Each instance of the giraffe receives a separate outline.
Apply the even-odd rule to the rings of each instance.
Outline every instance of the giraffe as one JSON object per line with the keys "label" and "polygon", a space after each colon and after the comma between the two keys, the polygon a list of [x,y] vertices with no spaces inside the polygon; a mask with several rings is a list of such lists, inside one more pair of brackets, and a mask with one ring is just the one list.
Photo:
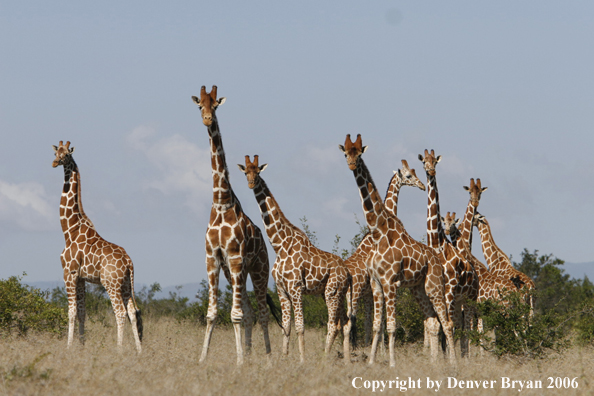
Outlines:
{"label": "giraffe", "polygon": [[[366,262],[373,247],[371,235],[367,233],[362,240],[353,254],[348,258],[344,262],[352,278],[352,286],[347,295],[348,316],[350,321],[349,325],[356,329],[355,324],[359,299],[363,298],[365,310],[365,344],[369,342],[371,330],[371,314],[373,301],[373,297],[370,286]],[[424,191],[425,186],[416,175],[415,170],[410,168],[407,161],[402,159],[402,168],[395,171],[390,181],[384,202],[387,210],[395,216],[397,216],[397,209],[399,192],[402,186],[409,186],[416,187]]]}
{"label": "giraffe", "polygon": [[348,166],[353,172],[359,190],[362,206],[374,245],[372,256],[369,261],[370,280],[372,287],[374,302],[373,340],[368,364],[373,364],[379,339],[382,311],[385,299],[389,340],[390,367],[395,367],[394,338],[396,328],[395,313],[395,300],[398,287],[417,288],[419,295],[424,296],[431,308],[430,319],[426,321],[431,337],[431,353],[433,361],[437,358],[439,321],[443,327],[450,353],[450,362],[456,364],[456,353],[453,347],[453,325],[445,302],[444,287],[444,270],[439,258],[433,250],[410,237],[399,220],[387,211],[361,155],[368,149],[362,145],[361,135],[353,142],[348,134],[344,145],[339,145],[340,150],[345,154]]}
{"label": "giraffe", "polygon": [[333,254],[320,250],[312,244],[304,232],[292,224],[286,217],[260,174],[268,165],[259,165],[259,156],[255,154],[253,163],[246,154],[245,165],[238,164],[239,169],[246,175],[249,188],[253,190],[260,209],[265,229],[271,244],[276,253],[276,258],[272,273],[276,283],[282,310],[283,344],[283,353],[287,356],[291,326],[291,308],[293,308],[301,362],[304,363],[304,326],[302,300],[302,294],[323,294],[328,310],[328,331],[326,339],[325,353],[328,354],[339,329],[339,321],[343,328],[344,342],[344,357],[346,362],[350,362],[349,334],[344,311],[344,298],[350,282],[348,272],[341,258]]}
{"label": "giraffe", "polygon": [[[479,279],[472,264],[450,243],[445,236],[441,221],[438,189],[436,179],[436,165],[441,161],[441,155],[436,156],[434,150],[425,150],[423,155],[419,154],[418,158],[423,164],[427,178],[428,203],[427,210],[427,245],[436,251],[444,266],[445,286],[445,296],[449,314],[453,319],[456,328],[463,328],[462,307],[466,310],[471,309],[466,302],[476,300],[479,292]],[[468,346],[468,340],[463,332],[461,340],[462,356],[467,356]],[[478,201],[470,200],[478,206]],[[469,211],[472,204],[469,203]]]}
{"label": "giraffe", "polygon": [[[495,243],[492,234],[490,226],[487,220],[484,216],[477,212],[476,217],[476,225],[479,231],[481,238],[481,243],[484,256],[490,271],[495,275],[501,277],[511,280],[515,286],[514,290],[521,290],[525,287],[529,290],[535,290],[535,283],[529,276],[517,270],[513,267],[509,258]],[[533,315],[534,303],[534,298],[530,293],[526,293],[526,299],[531,307],[531,315]]]}
{"label": "giraffe", "polygon": [[72,156],[74,149],[68,140],[65,146],[61,140],[58,147],[54,145],[55,157],[52,167],[64,166],[64,184],[60,204],[60,221],[65,240],[65,247],[60,257],[62,265],[65,285],[68,298],[68,348],[73,344],[75,320],[78,316],[80,341],[84,343],[84,326],[86,317],[85,302],[85,282],[103,285],[109,295],[116,318],[117,328],[117,344],[120,348],[123,343],[123,327],[127,314],[131,322],[137,351],[141,352],[141,342],[143,334],[143,328],[140,310],[137,308],[134,296],[134,270],[132,261],[123,248],[107,241],[98,234],[93,223],[84,212],[81,199],[81,189],[79,169]]}
{"label": "giraffe", "polygon": [[243,211],[240,203],[231,187],[218,121],[215,110],[227,100],[223,97],[217,99],[217,87],[213,86],[210,93],[202,86],[199,98],[192,96],[193,101],[200,107],[203,123],[208,129],[210,145],[213,182],[213,201],[211,209],[210,219],[206,233],[206,263],[209,285],[209,304],[204,342],[200,362],[206,359],[217,313],[217,299],[220,268],[222,268],[232,288],[233,300],[231,312],[231,319],[234,329],[236,342],[237,364],[241,365],[243,361],[240,324],[242,320],[245,328],[245,341],[247,352],[251,349],[253,318],[253,311],[246,292],[246,284],[248,273],[251,278],[259,310],[259,319],[264,337],[266,353],[269,357],[271,350],[268,329],[267,288],[269,273],[268,254],[261,231]]}

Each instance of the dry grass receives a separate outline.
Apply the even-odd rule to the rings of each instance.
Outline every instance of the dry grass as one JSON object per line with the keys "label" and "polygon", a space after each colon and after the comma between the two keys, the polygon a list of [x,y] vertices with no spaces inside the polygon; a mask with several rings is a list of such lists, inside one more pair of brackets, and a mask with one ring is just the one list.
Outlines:
{"label": "dry grass", "polygon": [[[172,320],[147,320],[145,322],[145,339],[141,356],[134,351],[130,326],[126,327],[126,343],[121,354],[117,352],[115,326],[88,322],[86,345],[77,344],[70,350],[66,350],[66,340],[43,335],[20,338],[0,338],[0,394],[54,394],[71,395],[140,394],[144,395],[161,394],[241,395],[258,394],[302,395],[369,394],[371,389],[355,389],[352,385],[353,377],[363,378],[357,384],[362,385],[364,380],[421,379],[421,389],[409,389],[414,395],[435,394],[434,390],[427,389],[427,378],[443,381],[439,394],[476,394],[495,395],[515,393],[518,389],[501,389],[501,377],[509,377],[513,380],[541,380],[544,389],[535,390],[525,389],[520,394],[594,394],[594,350],[574,348],[561,356],[553,356],[546,360],[531,361],[521,364],[515,361],[490,357],[476,358],[460,362],[457,368],[448,367],[444,362],[432,365],[424,352],[414,347],[403,347],[398,350],[399,362],[394,370],[386,365],[387,356],[380,355],[378,364],[370,367],[362,361],[346,366],[338,356],[339,345],[335,345],[335,353],[327,360],[323,353],[324,335],[322,331],[306,330],[306,364],[299,365],[296,337],[292,337],[291,353],[287,358],[279,354],[282,341],[279,328],[272,327],[273,354],[269,360],[265,355],[262,337],[258,327],[254,330],[254,349],[242,367],[237,367],[232,329],[215,328],[208,361],[203,365],[197,364],[204,334],[204,327],[178,323]],[[495,389],[477,390],[447,389],[447,377],[455,377],[459,380],[496,380]],[[546,389],[548,376],[578,378],[579,389]],[[398,389],[386,389],[385,393],[396,393]]]}

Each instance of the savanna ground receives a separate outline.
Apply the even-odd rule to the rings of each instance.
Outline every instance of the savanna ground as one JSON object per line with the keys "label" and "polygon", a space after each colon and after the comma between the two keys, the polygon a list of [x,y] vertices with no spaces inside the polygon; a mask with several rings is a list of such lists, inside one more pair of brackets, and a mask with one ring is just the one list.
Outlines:
{"label": "savanna ground", "polygon": [[[523,389],[520,394],[585,395],[594,393],[594,348],[573,346],[561,354],[550,354],[544,358],[521,360],[491,355],[460,360],[455,369],[440,358],[436,364],[431,364],[429,356],[420,343],[404,345],[397,350],[397,368],[388,368],[387,355],[380,353],[378,363],[370,367],[364,360],[370,348],[358,349],[352,365],[346,365],[339,353],[342,339],[338,338],[331,355],[327,359],[323,352],[325,332],[318,329],[306,329],[306,362],[299,364],[295,333],[292,333],[289,357],[281,355],[282,338],[280,329],[274,323],[270,323],[272,350],[270,358],[265,355],[262,335],[258,324],[254,329],[253,349],[242,367],[237,367],[233,330],[227,326],[215,327],[208,360],[203,364],[198,363],[205,329],[202,325],[165,318],[149,318],[145,320],[145,335],[142,354],[138,355],[134,349],[130,325],[126,323],[124,348],[117,352],[115,320],[87,321],[86,341],[84,345],[76,342],[71,349],[66,349],[66,339],[46,334],[9,335],[0,338],[0,394],[14,395],[59,394],[63,395],[158,394],[242,395],[261,394],[316,395],[372,394],[372,388],[365,389],[365,381],[374,381],[407,380],[420,381],[421,389],[408,389],[407,392],[419,395],[435,394],[435,389],[427,389],[427,378],[441,382],[440,394],[473,394],[490,395],[517,394],[519,387],[503,389],[501,377],[508,377],[512,380],[541,380],[543,389]],[[494,389],[448,389],[448,377],[454,377],[459,381],[494,381]],[[548,389],[548,377],[576,379],[577,388]],[[386,388],[383,393],[394,393],[400,390]]]}

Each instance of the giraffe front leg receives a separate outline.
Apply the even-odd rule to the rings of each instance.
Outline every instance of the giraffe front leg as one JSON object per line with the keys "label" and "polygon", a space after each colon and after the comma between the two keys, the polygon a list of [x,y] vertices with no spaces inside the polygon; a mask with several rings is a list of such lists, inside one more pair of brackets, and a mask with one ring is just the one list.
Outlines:
{"label": "giraffe front leg", "polygon": [[295,318],[295,323],[296,331],[298,339],[298,344],[300,355],[300,363],[304,363],[305,354],[304,345],[304,322],[302,300],[302,294],[300,288],[295,294],[291,296],[293,303],[293,307]]}
{"label": "giraffe front leg", "polygon": [[206,318],[206,325],[205,334],[201,356],[198,363],[203,363],[208,355],[208,351],[211,338],[214,327],[217,314],[217,300],[219,279],[220,265],[214,257],[207,257],[206,263],[209,283],[209,303]]}
{"label": "giraffe front leg", "polygon": [[376,279],[372,278],[370,282],[371,282],[374,304],[373,336],[373,338],[369,359],[369,364],[372,365],[375,361],[375,357],[380,336],[381,335],[382,319],[384,300],[383,292],[380,283]]}
{"label": "giraffe front leg", "polygon": [[74,336],[74,332],[75,322],[77,314],[77,287],[78,277],[76,272],[72,271],[65,274],[65,287],[67,295],[68,301],[68,336],[67,347],[70,348],[73,342]]}
{"label": "giraffe front leg", "polygon": [[[233,325],[236,342],[237,364],[239,365],[243,364],[243,347],[241,339],[241,323],[243,319],[244,313],[242,309],[242,302],[244,295],[247,300],[247,295],[245,291],[245,280],[243,268],[243,259],[239,257],[229,258],[229,266],[231,279],[232,295],[231,321]],[[252,325],[253,321],[249,324]]]}
{"label": "giraffe front leg", "polygon": [[384,288],[386,311],[386,328],[388,333],[389,347],[389,361],[390,367],[395,367],[396,363],[395,358],[395,345],[396,317],[396,293],[397,287],[393,284],[387,284]]}
{"label": "giraffe front leg", "polygon": [[329,281],[325,289],[325,300],[327,305],[328,315],[328,331],[326,339],[325,351],[326,357],[328,357],[338,331],[339,310],[340,292],[337,288],[338,287],[336,279]]}
{"label": "giraffe front leg", "polygon": [[254,314],[253,309],[251,305],[245,284],[244,283],[242,294],[242,299],[243,315],[242,322],[244,326],[245,332],[245,338],[246,354],[250,354],[252,346],[252,335],[254,319]]}

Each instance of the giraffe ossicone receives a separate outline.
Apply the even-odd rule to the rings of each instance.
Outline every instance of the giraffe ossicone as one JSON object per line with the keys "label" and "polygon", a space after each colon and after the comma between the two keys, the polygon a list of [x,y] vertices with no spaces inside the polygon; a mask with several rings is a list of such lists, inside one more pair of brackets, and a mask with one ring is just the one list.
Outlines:
{"label": "giraffe ossicone", "polygon": [[116,318],[117,328],[117,344],[120,348],[123,343],[123,329],[126,316],[128,316],[132,325],[137,352],[141,352],[141,344],[143,333],[143,328],[140,310],[137,308],[134,296],[134,269],[131,259],[123,248],[107,241],[98,234],[93,224],[82,208],[80,176],[78,167],[72,156],[74,149],[68,140],[65,146],[61,140],[58,147],[54,145],[55,157],[52,164],[54,168],[60,166],[64,166],[64,184],[60,204],[60,220],[65,240],[65,247],[60,257],[62,265],[66,291],[68,298],[68,348],[73,344],[75,319],[79,320],[79,338],[84,342],[84,326],[86,317],[85,302],[85,282],[103,285],[109,295]]}

